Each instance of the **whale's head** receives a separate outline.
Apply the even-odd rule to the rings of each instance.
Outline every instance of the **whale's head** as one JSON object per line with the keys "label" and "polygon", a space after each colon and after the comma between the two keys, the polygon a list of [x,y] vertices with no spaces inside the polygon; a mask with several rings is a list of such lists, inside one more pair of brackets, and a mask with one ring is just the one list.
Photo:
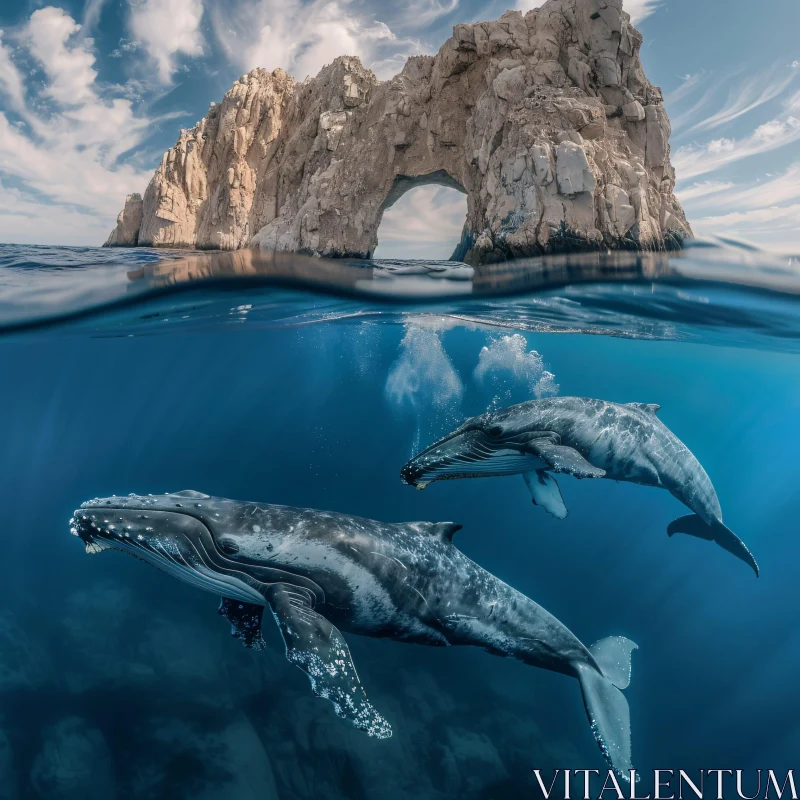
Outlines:
{"label": "whale's head", "polygon": [[401,478],[407,484],[423,489],[431,482],[441,480],[511,475],[535,470],[544,466],[544,462],[524,450],[525,430],[519,428],[514,417],[507,412],[485,414],[469,419],[458,428],[411,459],[401,470]]}
{"label": "whale's head", "polygon": [[222,596],[245,602],[263,604],[266,586],[286,578],[280,571],[242,557],[240,552],[244,529],[249,531],[250,540],[254,538],[252,520],[245,522],[246,510],[257,507],[188,490],[172,494],[98,498],[83,503],[70,520],[70,531],[82,540],[88,553],[116,550],[136,557],[187,583]]}

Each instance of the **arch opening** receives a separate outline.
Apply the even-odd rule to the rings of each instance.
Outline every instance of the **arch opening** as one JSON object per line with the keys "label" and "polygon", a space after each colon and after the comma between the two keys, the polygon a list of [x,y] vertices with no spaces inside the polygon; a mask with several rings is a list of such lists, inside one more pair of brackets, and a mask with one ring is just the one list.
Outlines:
{"label": "arch opening", "polygon": [[423,176],[415,177],[403,175],[397,176],[381,208],[382,218],[377,232],[378,244],[373,254],[374,259],[404,259],[449,260],[458,252],[467,215],[467,199],[465,189],[444,170]]}

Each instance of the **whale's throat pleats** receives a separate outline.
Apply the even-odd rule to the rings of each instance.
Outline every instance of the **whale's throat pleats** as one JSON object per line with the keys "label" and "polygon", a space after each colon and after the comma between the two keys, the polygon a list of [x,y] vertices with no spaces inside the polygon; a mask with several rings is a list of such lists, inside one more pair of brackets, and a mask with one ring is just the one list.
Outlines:
{"label": "whale's throat pleats", "polygon": [[432,467],[426,470],[424,475],[426,481],[441,479],[468,477],[486,477],[512,475],[542,467],[546,465],[539,457],[508,448],[486,449],[475,447],[467,451],[446,456]]}

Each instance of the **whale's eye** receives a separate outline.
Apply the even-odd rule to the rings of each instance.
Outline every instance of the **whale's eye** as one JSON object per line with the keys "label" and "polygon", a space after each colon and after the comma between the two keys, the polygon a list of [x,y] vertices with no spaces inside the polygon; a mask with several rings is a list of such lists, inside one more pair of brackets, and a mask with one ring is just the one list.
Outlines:
{"label": "whale's eye", "polygon": [[219,541],[219,546],[222,551],[226,553],[231,555],[235,554],[239,551],[239,547],[236,542],[229,538],[224,538]]}
{"label": "whale's eye", "polygon": [[487,429],[487,434],[492,437],[498,437],[502,435],[503,431],[502,426],[498,425],[493,425]]}

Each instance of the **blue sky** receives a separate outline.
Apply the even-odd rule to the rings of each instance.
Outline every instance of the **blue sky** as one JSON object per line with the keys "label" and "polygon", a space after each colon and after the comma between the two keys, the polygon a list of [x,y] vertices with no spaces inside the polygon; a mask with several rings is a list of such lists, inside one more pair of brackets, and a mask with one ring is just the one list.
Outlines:
{"label": "blue sky", "polygon": [[[286,68],[300,80],[341,54],[356,54],[384,80],[397,72],[408,55],[435,52],[458,22],[498,18],[508,7],[532,8],[538,0],[412,0],[403,4],[374,0],[67,0],[54,3],[0,0],[0,241],[65,244],[100,244],[105,239],[128,192],[143,191],[163,151],[176,141],[179,128],[192,126],[241,74],[257,66]],[[673,160],[679,172],[679,193],[696,233],[732,236],[782,251],[800,253],[800,0],[625,0],[625,6],[644,35],[643,58],[648,77],[664,90],[673,127]],[[382,256],[447,256],[458,239],[465,212],[465,199],[449,190],[427,187],[408,194],[388,213],[380,231]]]}

